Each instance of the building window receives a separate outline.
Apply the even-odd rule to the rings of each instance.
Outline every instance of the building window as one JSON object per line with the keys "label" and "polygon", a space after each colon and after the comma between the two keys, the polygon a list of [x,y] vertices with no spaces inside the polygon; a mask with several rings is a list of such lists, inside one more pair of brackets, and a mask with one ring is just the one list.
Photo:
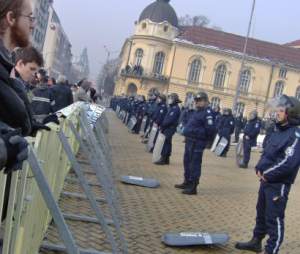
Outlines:
{"label": "building window", "polygon": [[162,74],[164,63],[165,58],[165,54],[163,52],[159,52],[155,55],[155,59],[153,69],[153,73],[156,74]]}
{"label": "building window", "polygon": [[143,50],[139,48],[139,49],[136,50],[135,57],[135,64],[136,66],[140,66],[142,62],[143,56]]}
{"label": "building window", "polygon": [[146,29],[147,25],[148,24],[144,23],[142,25],[142,29]]}
{"label": "building window", "polygon": [[282,95],[283,94],[284,86],[284,82],[280,81],[279,81],[275,84],[274,97],[278,97]]}
{"label": "building window", "polygon": [[189,72],[188,81],[190,83],[194,83],[199,82],[199,78],[201,70],[201,61],[199,59],[195,59],[191,64]]}
{"label": "building window", "polygon": [[280,68],[279,73],[279,78],[286,79],[287,73],[287,69],[285,68]]}
{"label": "building window", "polygon": [[221,103],[220,98],[216,97],[213,97],[211,100],[211,108],[214,109],[220,106],[220,101]]}
{"label": "building window", "polygon": [[227,70],[226,66],[223,64],[222,64],[218,66],[215,74],[214,85],[215,88],[223,88],[225,83],[225,81]]}
{"label": "building window", "polygon": [[251,79],[251,74],[250,70],[244,70],[241,75],[240,87],[239,88],[242,93],[248,93],[249,88]]}
{"label": "building window", "polygon": [[169,28],[167,25],[165,26],[164,27],[164,32],[167,32]]}
{"label": "building window", "polygon": [[297,88],[295,97],[299,100],[300,100],[300,86],[297,87],[299,88]]}
{"label": "building window", "polygon": [[241,102],[240,101],[237,105],[236,110],[236,115],[243,115],[244,113],[245,108],[245,104]]}

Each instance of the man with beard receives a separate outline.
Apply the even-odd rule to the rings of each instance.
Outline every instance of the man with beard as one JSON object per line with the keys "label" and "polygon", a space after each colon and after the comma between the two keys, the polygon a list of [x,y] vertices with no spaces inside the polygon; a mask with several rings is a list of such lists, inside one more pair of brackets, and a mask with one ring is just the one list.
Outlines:
{"label": "man with beard", "polygon": [[11,61],[11,53],[15,47],[26,47],[29,43],[29,37],[32,31],[34,18],[32,16],[32,9],[29,0],[0,0],[0,168],[5,168],[6,172],[21,169],[22,161],[27,158],[27,141],[21,137],[21,134],[28,135],[32,132],[32,128],[29,116],[23,101],[18,95],[18,93],[15,89],[15,81],[9,76],[13,68]]}

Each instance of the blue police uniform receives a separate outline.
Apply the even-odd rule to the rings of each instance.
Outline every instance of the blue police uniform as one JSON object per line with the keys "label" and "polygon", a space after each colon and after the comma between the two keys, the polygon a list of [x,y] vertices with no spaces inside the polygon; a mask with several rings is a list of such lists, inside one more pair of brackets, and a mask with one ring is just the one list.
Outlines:
{"label": "blue police uniform", "polygon": [[260,132],[261,127],[261,123],[259,119],[257,118],[256,117],[255,119],[248,121],[244,129],[243,145],[244,153],[244,157],[243,161],[245,166],[247,166],[250,160],[251,152],[251,148],[256,146],[257,144],[257,138]]}
{"label": "blue police uniform", "polygon": [[165,142],[162,151],[161,156],[165,158],[169,158],[171,156],[172,150],[172,138],[176,131],[180,115],[180,109],[177,103],[176,104],[170,105],[170,107],[162,123],[160,128],[162,133],[166,136]]}
{"label": "blue police uniform", "polygon": [[261,158],[256,167],[256,170],[260,172],[267,181],[261,181],[258,197],[256,225],[254,231],[254,236],[258,239],[263,239],[268,233],[269,237],[265,250],[267,254],[277,254],[284,237],[284,218],[288,197],[291,187],[295,180],[300,166],[300,130],[298,127],[287,126],[281,127],[272,133],[265,148]]}
{"label": "blue police uniform", "polygon": [[198,184],[201,174],[202,156],[208,140],[215,135],[215,126],[213,114],[211,108],[205,108],[201,109],[198,109],[193,113],[185,127],[183,133],[186,139],[185,147],[184,160],[184,176],[185,182],[190,183],[194,183]]}
{"label": "blue police uniform", "polygon": [[222,154],[222,156],[226,156],[227,153],[229,149],[231,140],[231,135],[233,134],[234,130],[234,119],[232,115],[222,115],[220,118],[218,129],[218,136],[219,134],[220,138],[224,138],[223,137],[228,140],[228,144],[224,150]]}
{"label": "blue police uniform", "polygon": [[[156,110],[154,114],[152,120],[153,118],[153,123],[157,124],[158,127],[160,127],[163,122],[164,119],[168,111],[168,109],[166,103],[162,102],[157,104]],[[155,145],[158,135],[158,131],[157,134],[155,137],[154,141],[154,145]]]}
{"label": "blue police uniform", "polygon": [[135,127],[134,128],[134,132],[137,134],[139,134],[141,127],[142,121],[145,113],[146,107],[146,103],[142,101],[138,104],[138,105],[137,109],[135,113],[137,119],[137,123]]}

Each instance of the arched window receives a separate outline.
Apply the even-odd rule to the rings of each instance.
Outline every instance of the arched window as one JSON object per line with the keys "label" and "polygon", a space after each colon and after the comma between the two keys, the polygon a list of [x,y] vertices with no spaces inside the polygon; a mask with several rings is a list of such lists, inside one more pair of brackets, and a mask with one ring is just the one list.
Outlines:
{"label": "arched window", "polygon": [[246,93],[248,93],[249,88],[251,79],[251,74],[250,70],[244,70],[241,75],[240,86],[239,88],[241,92]]}
{"label": "arched window", "polygon": [[220,101],[221,103],[220,98],[216,97],[213,97],[211,100],[211,108],[215,109],[217,106],[220,106]]}
{"label": "arched window", "polygon": [[299,88],[297,88],[295,97],[299,100],[300,100],[300,86],[297,87]]}
{"label": "arched window", "polygon": [[223,88],[224,86],[227,70],[226,66],[223,64],[222,64],[218,66],[215,74],[214,85],[215,88]]}
{"label": "arched window", "polygon": [[142,62],[143,57],[143,53],[144,55],[142,48],[141,50],[140,48],[136,50],[135,57],[135,64],[136,66],[140,66]]}
{"label": "arched window", "polygon": [[155,59],[153,69],[153,73],[156,74],[162,74],[164,63],[165,58],[165,54],[163,52],[159,52],[155,55]]}
{"label": "arched window", "polygon": [[238,104],[237,102],[236,111],[236,115],[243,115],[244,113],[245,108],[245,104],[241,102],[239,102]]}
{"label": "arched window", "polygon": [[274,97],[278,97],[282,95],[283,94],[284,86],[284,82],[280,81],[279,81],[275,84]]}
{"label": "arched window", "polygon": [[189,83],[198,82],[199,82],[199,78],[201,69],[201,61],[199,59],[195,59],[191,64],[189,72],[188,81]]}

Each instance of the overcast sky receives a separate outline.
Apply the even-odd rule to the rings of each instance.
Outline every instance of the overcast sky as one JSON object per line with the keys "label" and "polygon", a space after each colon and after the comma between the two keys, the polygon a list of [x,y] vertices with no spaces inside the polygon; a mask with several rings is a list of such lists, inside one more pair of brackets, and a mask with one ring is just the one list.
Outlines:
{"label": "overcast sky", "polygon": [[[120,51],[125,39],[133,34],[134,23],[138,18],[143,9],[155,0],[54,0],[54,5],[57,12],[73,46],[73,54],[78,56],[84,47],[88,47],[91,69],[91,77],[95,78],[106,58],[106,54],[103,46],[106,45],[112,51]],[[256,0],[257,3],[252,34],[252,37],[277,43],[283,43],[292,41],[300,38],[299,12],[300,8],[300,0]],[[170,3],[175,9],[179,17],[186,14],[195,15],[205,15],[210,19],[212,24],[220,27],[226,32],[235,33],[241,35],[245,35],[247,30],[247,26],[249,19],[252,0],[171,0]]]}

